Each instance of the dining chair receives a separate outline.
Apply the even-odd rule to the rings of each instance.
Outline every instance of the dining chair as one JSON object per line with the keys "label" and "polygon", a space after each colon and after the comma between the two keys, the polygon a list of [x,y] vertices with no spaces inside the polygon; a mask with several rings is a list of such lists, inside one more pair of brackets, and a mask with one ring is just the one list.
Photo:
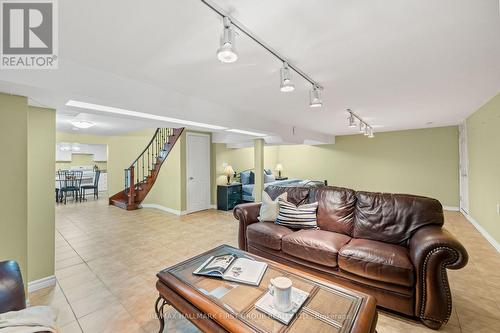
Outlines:
{"label": "dining chair", "polygon": [[81,201],[83,197],[83,200],[86,200],[86,190],[93,190],[93,197],[98,199],[98,187],[101,170],[96,170],[95,173],[93,185],[82,185],[80,188],[80,201]]}
{"label": "dining chair", "polygon": [[79,199],[80,188],[82,179],[83,173],[82,171],[66,171],[60,173],[60,176],[58,171],[58,176],[61,177],[62,175],[62,180],[63,184],[58,192],[61,192],[61,200],[64,196],[64,204],[66,204],[67,200],[68,193],[70,193],[74,199],[74,201],[78,201]]}

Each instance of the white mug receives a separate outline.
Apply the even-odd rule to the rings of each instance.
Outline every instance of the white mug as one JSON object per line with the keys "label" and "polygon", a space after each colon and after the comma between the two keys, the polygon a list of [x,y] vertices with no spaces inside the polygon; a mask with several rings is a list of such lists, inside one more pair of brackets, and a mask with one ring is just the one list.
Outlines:
{"label": "white mug", "polygon": [[272,296],[273,294],[273,304],[276,310],[281,312],[285,312],[289,311],[292,305],[292,296],[291,298],[292,290],[292,282],[289,278],[283,277],[278,277],[270,280],[269,291]]}

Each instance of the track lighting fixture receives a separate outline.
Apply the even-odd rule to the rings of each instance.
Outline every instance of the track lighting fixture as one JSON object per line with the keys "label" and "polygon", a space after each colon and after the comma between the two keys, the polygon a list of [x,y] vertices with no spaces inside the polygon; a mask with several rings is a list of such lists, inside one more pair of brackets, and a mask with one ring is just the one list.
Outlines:
{"label": "track lighting fixture", "polygon": [[359,131],[360,133],[364,133],[365,129],[365,124],[362,122],[360,122],[359,127]]}
{"label": "track lighting fixture", "polygon": [[[357,126],[356,121],[356,119],[352,113],[350,113],[348,120],[348,126],[353,128]],[[349,109],[346,110],[349,112],[351,112],[351,110]]]}
{"label": "track lighting fixture", "polygon": [[310,107],[321,107],[323,104],[321,98],[321,91],[317,86],[313,85],[312,89],[310,91]]}
{"label": "track lighting fixture", "polygon": [[373,138],[374,136],[373,128],[364,121],[358,116],[350,109],[345,110],[349,113],[348,122],[348,126],[351,127],[357,127],[356,120],[360,121],[359,122],[359,132],[370,138]]}
{"label": "track lighting fixture", "polygon": [[238,34],[245,35],[259,45],[273,56],[283,63],[283,67],[280,71],[281,79],[280,86],[280,90],[284,92],[290,92],[296,88],[291,81],[291,70],[308,82],[314,87],[317,88],[310,92],[311,99],[310,104],[311,107],[318,107],[322,105],[320,97],[323,87],[298,67],[292,64],[288,64],[285,57],[265,42],[255,35],[239,21],[232,17],[224,10],[212,1],[208,0],[201,0],[208,8],[222,17],[224,22],[224,30],[221,39],[220,47],[217,51],[217,58],[224,63],[230,63],[234,62],[239,58],[235,48],[235,32],[233,28],[238,30]]}
{"label": "track lighting fixture", "polygon": [[224,28],[220,43],[220,47],[217,51],[217,58],[223,63],[233,63],[238,59],[238,55],[235,48],[235,33],[231,26],[231,21],[228,17],[224,17],[223,20]]}
{"label": "track lighting fixture", "polygon": [[280,87],[280,91],[285,92],[290,92],[294,91],[295,87],[291,80],[291,73],[287,62],[283,62],[283,66],[280,71],[281,82]]}

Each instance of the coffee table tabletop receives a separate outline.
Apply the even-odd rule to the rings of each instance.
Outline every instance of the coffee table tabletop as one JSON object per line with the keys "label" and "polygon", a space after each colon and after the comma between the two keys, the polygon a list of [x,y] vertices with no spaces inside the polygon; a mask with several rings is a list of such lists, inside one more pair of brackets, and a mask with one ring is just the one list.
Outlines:
{"label": "coffee table tabletop", "polygon": [[[341,287],[298,270],[243,251],[227,245],[222,245],[211,250],[168,268],[158,273],[157,289],[160,295],[156,304],[156,311],[161,325],[160,332],[163,331],[164,324],[163,307],[169,303],[204,332],[262,332],[266,333],[307,332],[321,333],[326,332],[374,332],[377,318],[376,303],[374,297]],[[209,256],[231,253],[241,257],[267,262],[268,267],[259,286],[255,286],[227,281],[220,279],[195,275],[191,273],[198,268]],[[271,278],[285,276],[292,280],[293,286],[309,293],[309,297],[289,325],[284,325],[255,308],[255,304],[267,291]]]}

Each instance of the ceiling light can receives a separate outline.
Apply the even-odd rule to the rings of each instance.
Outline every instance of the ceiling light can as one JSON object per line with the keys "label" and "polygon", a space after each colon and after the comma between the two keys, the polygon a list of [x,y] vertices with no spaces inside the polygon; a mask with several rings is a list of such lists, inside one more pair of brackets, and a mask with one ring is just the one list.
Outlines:
{"label": "ceiling light can", "polygon": [[357,127],[356,120],[356,119],[352,113],[353,112],[349,109],[346,110],[350,113],[350,114],[348,118],[348,126],[352,128]]}
{"label": "ceiling light can", "polygon": [[321,92],[320,88],[315,85],[314,85],[310,91],[310,107],[320,107],[324,104],[323,103],[321,99]]}
{"label": "ceiling light can", "polygon": [[217,58],[223,63],[231,63],[235,62],[238,58],[238,54],[235,47],[235,32],[231,26],[231,22],[228,17],[224,17],[223,21],[224,23],[224,29],[221,37],[220,46],[217,52]]}
{"label": "ceiling light can", "polygon": [[280,71],[280,77],[281,81],[280,86],[280,91],[283,92],[290,92],[294,91],[295,87],[291,80],[291,74],[290,69],[287,62],[284,62],[282,67]]}

